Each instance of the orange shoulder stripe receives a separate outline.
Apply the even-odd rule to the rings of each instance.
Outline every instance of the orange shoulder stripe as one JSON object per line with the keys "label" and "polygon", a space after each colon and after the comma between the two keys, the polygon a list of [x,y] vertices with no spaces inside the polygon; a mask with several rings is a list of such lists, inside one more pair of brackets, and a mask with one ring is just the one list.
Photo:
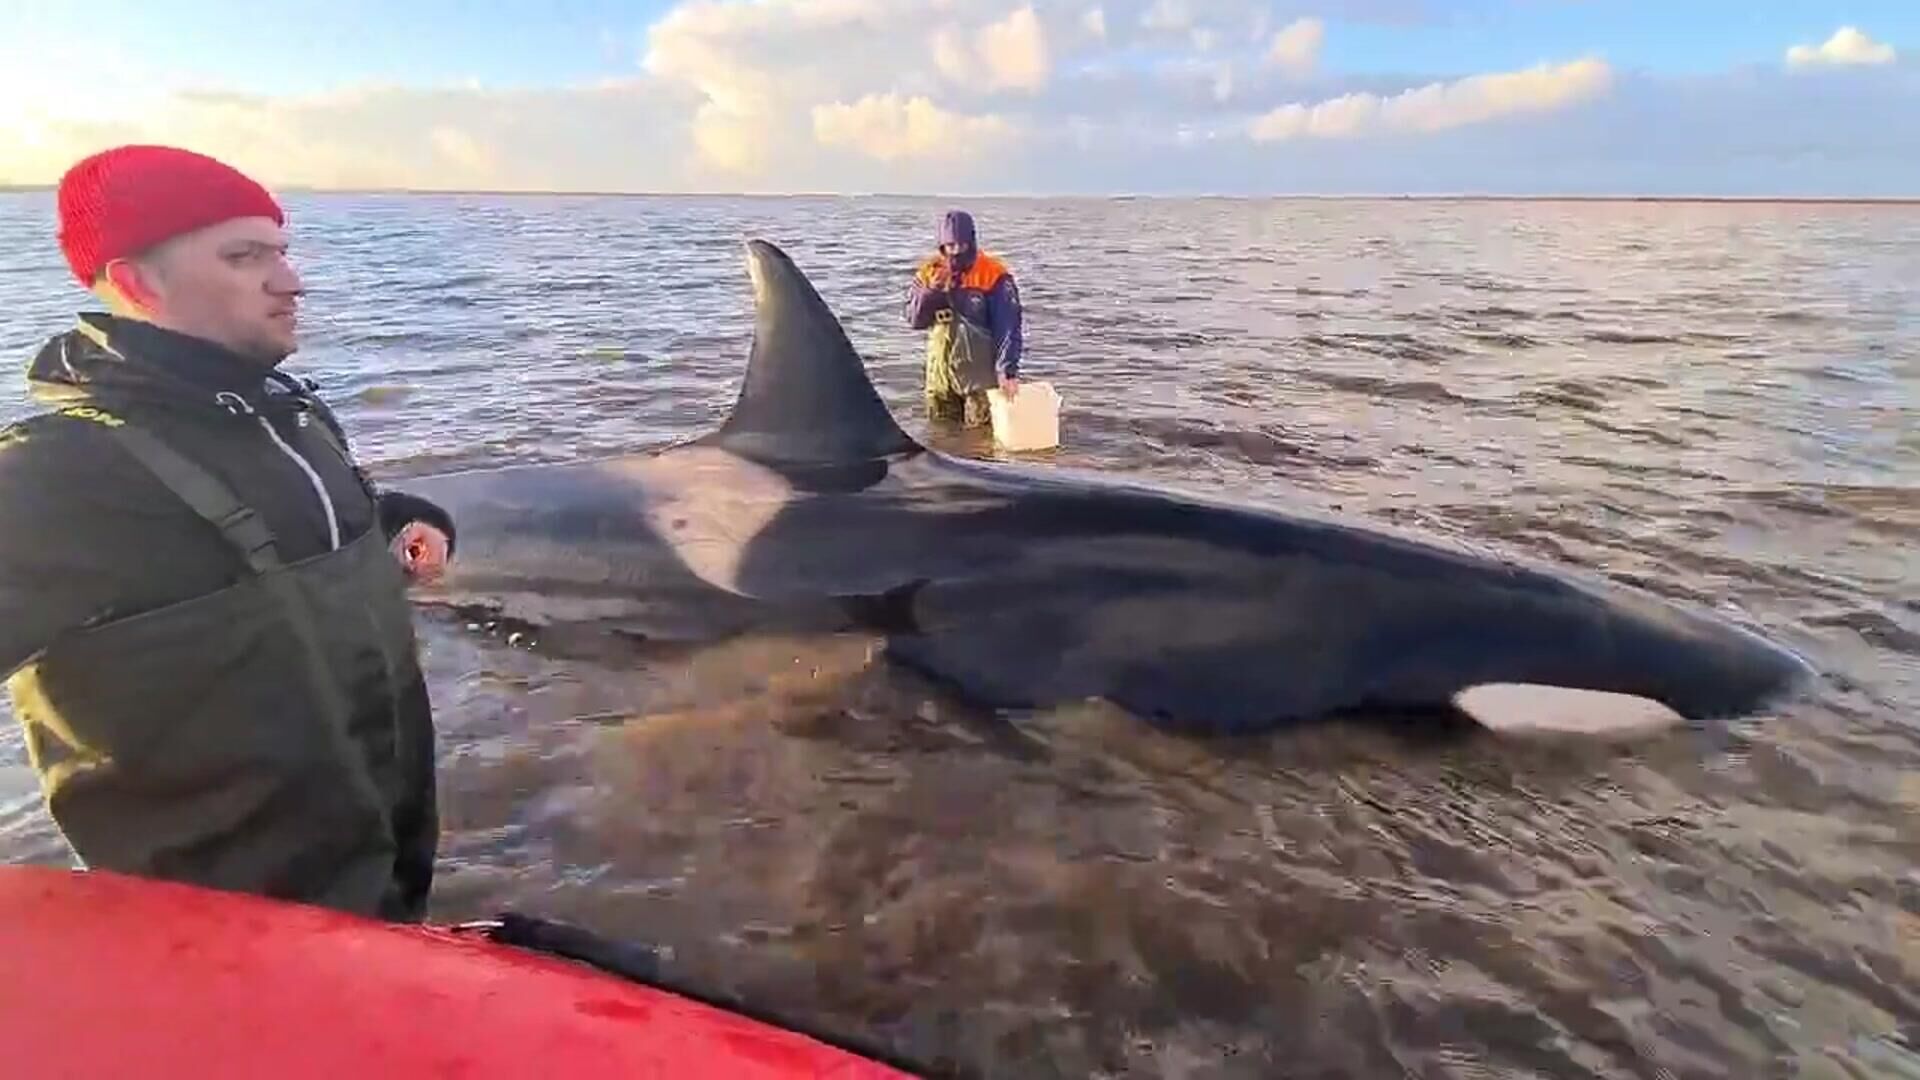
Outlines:
{"label": "orange shoulder stripe", "polygon": [[961,287],[986,293],[990,292],[1006,274],[1005,266],[992,256],[984,252],[979,252],[962,279]]}
{"label": "orange shoulder stripe", "polygon": [[[992,291],[1007,273],[1003,264],[991,255],[982,252],[977,254],[973,263],[959,281],[959,288],[987,293]],[[935,271],[941,263],[940,257],[936,256],[923,262],[916,272],[915,277],[923,285],[930,282]]]}

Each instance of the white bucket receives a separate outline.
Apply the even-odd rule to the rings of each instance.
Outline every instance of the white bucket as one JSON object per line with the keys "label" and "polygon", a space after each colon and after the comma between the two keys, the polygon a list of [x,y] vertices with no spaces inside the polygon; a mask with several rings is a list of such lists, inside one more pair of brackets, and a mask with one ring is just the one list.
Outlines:
{"label": "white bucket", "polygon": [[1062,399],[1050,383],[1022,381],[1014,398],[1010,402],[999,387],[988,389],[992,427],[995,441],[1008,450],[1037,450],[1055,447],[1059,442],[1059,413]]}

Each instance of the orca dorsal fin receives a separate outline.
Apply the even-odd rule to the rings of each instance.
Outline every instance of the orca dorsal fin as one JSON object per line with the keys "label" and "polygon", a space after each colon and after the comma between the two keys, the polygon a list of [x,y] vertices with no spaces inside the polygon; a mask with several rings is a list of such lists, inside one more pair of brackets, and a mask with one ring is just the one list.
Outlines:
{"label": "orca dorsal fin", "polygon": [[775,245],[755,238],[746,245],[756,311],[755,328],[745,378],[736,403],[724,423],[706,440],[752,457],[796,463],[825,464],[871,460],[919,450],[920,446],[899,427],[872,383],[862,361],[835,315],[793,261]]}

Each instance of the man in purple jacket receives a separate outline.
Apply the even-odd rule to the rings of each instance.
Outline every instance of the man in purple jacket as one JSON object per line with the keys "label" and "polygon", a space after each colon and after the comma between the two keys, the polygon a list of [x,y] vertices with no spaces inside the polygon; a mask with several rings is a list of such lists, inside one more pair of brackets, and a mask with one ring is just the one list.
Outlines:
{"label": "man in purple jacket", "polygon": [[963,210],[945,213],[938,232],[939,252],[920,265],[908,290],[906,316],[911,329],[929,329],[925,390],[930,418],[941,420],[962,419],[967,427],[990,422],[987,391],[997,384],[1010,399],[1018,393],[1022,312],[1015,278],[997,258],[978,249],[974,219]]}

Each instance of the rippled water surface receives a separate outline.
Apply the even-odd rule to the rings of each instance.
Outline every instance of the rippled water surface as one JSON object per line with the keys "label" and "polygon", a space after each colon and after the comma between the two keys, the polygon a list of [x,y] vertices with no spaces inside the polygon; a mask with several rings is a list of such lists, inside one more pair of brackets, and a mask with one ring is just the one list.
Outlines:
{"label": "rippled water surface", "polygon": [[[1099,703],[998,722],[872,661],[869,640],[756,638],[593,665],[553,660],[489,628],[421,618],[441,729],[444,836],[435,916],[448,919],[517,907],[672,946],[675,973],[816,1027],[858,1034],[939,1071],[995,1076],[1920,1076],[1920,207],[1287,201],[978,203],[984,240],[1018,272],[1028,307],[1029,372],[1065,394],[1064,447],[1037,460],[1371,518],[1584,567],[1747,620],[1812,658],[1825,676],[1808,701],[1755,721],[1698,727],[1626,747],[1544,746],[1335,724],[1232,742],[1169,738]],[[902,285],[942,206],[915,201],[336,197],[292,199],[299,261],[313,293],[299,372],[318,377],[381,476],[628,451],[707,430],[735,397],[752,316],[740,242],[755,234],[786,246],[843,318],[889,403],[918,434],[919,341],[900,322]],[[0,196],[0,350],[20,363],[82,300],[57,261],[48,195]],[[10,722],[0,738],[0,854],[13,861],[64,861]],[[29,408],[18,380],[0,392],[0,420]],[[928,435],[944,449],[988,455],[978,442]]]}

